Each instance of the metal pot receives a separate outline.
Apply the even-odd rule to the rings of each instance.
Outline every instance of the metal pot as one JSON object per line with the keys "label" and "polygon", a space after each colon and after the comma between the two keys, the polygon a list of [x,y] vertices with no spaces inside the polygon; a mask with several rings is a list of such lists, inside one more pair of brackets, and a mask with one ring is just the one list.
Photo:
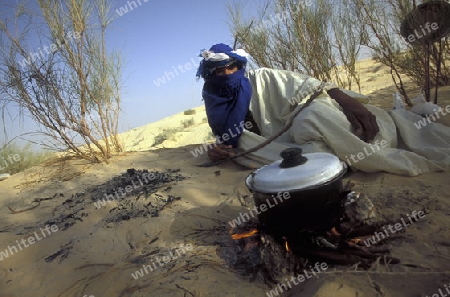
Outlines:
{"label": "metal pot", "polygon": [[280,236],[290,236],[297,232],[305,230],[315,231],[328,230],[336,223],[332,218],[339,218],[342,210],[342,202],[344,198],[342,178],[346,171],[346,165],[335,156],[327,153],[318,153],[302,154],[301,148],[290,148],[282,151],[280,155],[283,159],[265,166],[248,175],[246,179],[246,185],[253,194],[254,199],[260,222],[265,231]]}

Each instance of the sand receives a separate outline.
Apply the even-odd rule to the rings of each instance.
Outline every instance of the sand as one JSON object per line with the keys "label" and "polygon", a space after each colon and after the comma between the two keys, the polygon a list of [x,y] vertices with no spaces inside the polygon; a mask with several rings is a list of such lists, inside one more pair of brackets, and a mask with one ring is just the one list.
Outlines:
{"label": "sand", "polygon": [[[0,253],[24,239],[35,238],[35,243],[1,260],[0,297],[61,296],[266,296],[269,289],[259,277],[253,282],[233,269],[224,253],[231,244],[228,222],[253,204],[251,194],[245,186],[244,179],[251,171],[233,163],[207,168],[195,167],[207,161],[205,154],[194,158],[191,151],[210,139],[204,108],[198,107],[195,115],[178,114],[158,122],[134,129],[122,135],[128,152],[115,157],[107,164],[92,164],[79,160],[51,163],[16,174],[0,183]],[[323,273],[296,286],[282,296],[328,297],[333,296],[431,296],[445,292],[446,286],[450,286],[450,171],[407,177],[384,173],[352,173],[343,178],[355,183],[356,190],[367,194],[374,203],[381,218],[397,220],[415,211],[426,211],[425,217],[408,227],[389,242],[391,255],[400,259],[401,265],[374,265],[370,271],[340,266],[331,266]],[[92,193],[104,189],[101,185],[132,168],[183,176],[181,180],[161,183],[148,200],[134,195],[112,201],[99,208],[95,206]],[[359,63],[362,75],[362,93],[370,95],[373,104],[389,110],[392,106],[392,94],[395,89],[386,68],[369,61]],[[155,256],[163,258],[153,271],[149,270],[136,280],[131,274],[155,261]],[[155,137],[168,128],[178,129],[169,138],[158,145],[154,145]],[[450,103],[449,88],[442,88],[438,104],[444,107]],[[141,210],[155,208],[166,206],[155,216],[139,216]],[[193,126],[183,127],[182,122],[194,118]],[[42,230],[46,225],[58,227],[56,232]],[[440,120],[450,126],[449,117]],[[137,183],[135,190],[144,188]]]}

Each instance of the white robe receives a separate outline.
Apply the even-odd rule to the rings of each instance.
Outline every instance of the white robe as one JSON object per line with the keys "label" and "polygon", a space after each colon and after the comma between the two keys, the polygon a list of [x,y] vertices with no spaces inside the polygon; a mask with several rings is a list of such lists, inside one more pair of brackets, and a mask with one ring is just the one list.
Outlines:
{"label": "white robe", "polygon": [[[323,93],[296,117],[291,128],[272,143],[261,149],[237,160],[238,163],[251,168],[258,168],[279,159],[279,153],[285,148],[292,146],[300,146],[304,153],[317,152],[330,152],[356,169],[367,172],[383,171],[412,176],[428,172],[450,170],[450,127],[431,122],[420,128],[415,125],[424,118],[404,110],[387,111],[367,104],[366,108],[376,116],[380,131],[371,144],[366,143],[353,134],[351,125],[337,103],[327,95],[325,91],[337,86],[328,82]],[[295,72],[263,68],[249,71],[248,76],[251,83],[253,92],[250,106],[254,119],[261,131],[262,137],[245,130],[239,139],[239,148],[249,149],[257,145],[276,133],[285,126],[286,121],[295,109],[300,107],[320,85],[321,81]],[[365,100],[362,94],[352,93],[361,100]]]}

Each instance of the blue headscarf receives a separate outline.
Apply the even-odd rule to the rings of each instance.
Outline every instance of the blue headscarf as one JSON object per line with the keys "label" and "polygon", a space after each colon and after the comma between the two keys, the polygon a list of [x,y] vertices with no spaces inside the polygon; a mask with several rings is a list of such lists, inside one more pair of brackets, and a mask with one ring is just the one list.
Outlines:
{"label": "blue headscarf", "polygon": [[229,46],[225,44],[221,43],[212,46],[209,50],[203,50],[199,56],[204,58],[200,63],[196,76],[206,79],[211,75],[215,68],[224,66],[231,61],[235,61],[245,67],[247,60],[246,56],[249,55],[244,51],[240,49],[235,51]]}
{"label": "blue headscarf", "polygon": [[[245,66],[247,62],[246,57],[240,55],[233,51],[228,45],[222,44],[216,44],[208,51],[202,53],[204,60],[200,63],[197,75],[205,79],[202,94],[205,104],[208,121],[213,133],[222,143],[236,147],[245,123],[245,118],[248,111],[252,92],[250,83],[247,77],[245,77]],[[239,70],[232,74],[223,76],[215,76],[211,74],[215,68],[223,66],[232,60],[236,61],[243,66]],[[215,57],[210,59],[211,55]],[[224,134],[228,135],[224,137]]]}

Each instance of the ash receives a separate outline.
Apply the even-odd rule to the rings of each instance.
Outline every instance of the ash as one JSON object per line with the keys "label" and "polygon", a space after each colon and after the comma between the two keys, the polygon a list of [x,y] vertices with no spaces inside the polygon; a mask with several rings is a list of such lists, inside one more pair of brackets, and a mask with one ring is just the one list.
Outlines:
{"label": "ash", "polygon": [[144,170],[139,170],[132,168],[125,172],[100,185],[89,187],[84,192],[73,194],[70,198],[66,198],[63,193],[56,193],[51,199],[61,199],[61,203],[56,206],[53,210],[54,216],[45,218],[38,223],[32,226],[24,226],[24,230],[18,234],[25,234],[30,231],[37,230],[42,226],[56,224],[62,230],[66,230],[78,222],[81,222],[92,213],[96,211],[102,211],[101,208],[106,207],[111,208],[108,213],[98,224],[101,226],[110,223],[118,223],[125,220],[142,217],[157,217],[163,209],[171,205],[173,202],[182,199],[169,193],[173,185],[186,178],[180,174],[178,169],[169,169],[164,172]]}
{"label": "ash", "polygon": [[[171,185],[185,178],[177,172],[180,170],[169,170],[166,172],[150,172],[147,170],[142,170],[128,169],[127,172],[119,176],[115,177],[106,183],[98,187],[96,192],[91,195],[91,201],[97,202],[97,207],[112,200],[118,200],[118,205],[110,210],[108,215],[105,219],[105,223],[118,222],[138,217],[157,217],[162,210],[173,202],[182,198],[168,194],[171,189]],[[129,191],[126,191],[127,187]]]}

